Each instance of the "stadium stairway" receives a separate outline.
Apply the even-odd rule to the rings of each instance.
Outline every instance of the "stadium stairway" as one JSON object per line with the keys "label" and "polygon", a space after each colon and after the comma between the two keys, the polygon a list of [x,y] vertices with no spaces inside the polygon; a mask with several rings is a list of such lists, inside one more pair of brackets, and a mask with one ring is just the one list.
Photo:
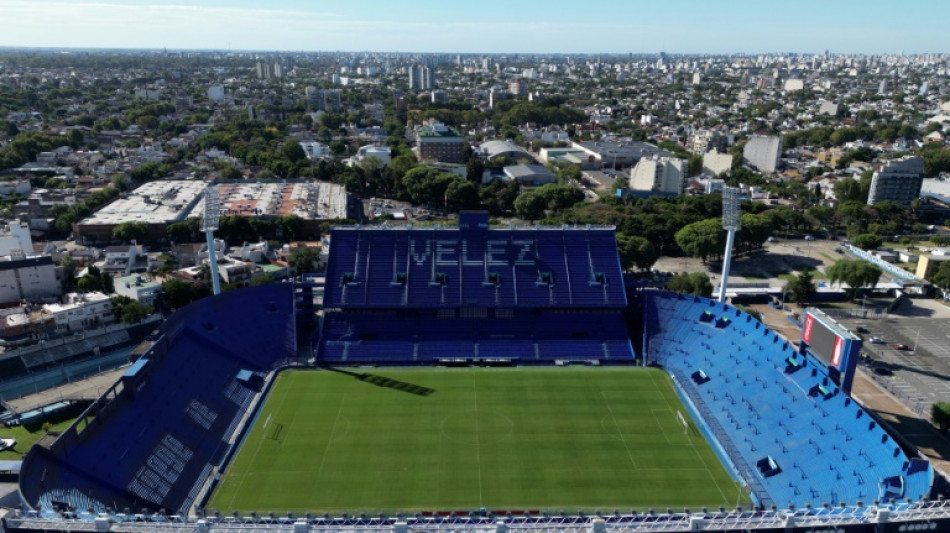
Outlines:
{"label": "stadium stairway", "polygon": [[731,307],[698,297],[649,291],[645,300],[647,360],[663,365],[690,399],[735,466],[763,504],[796,506],[864,502],[894,498],[920,499],[928,494],[933,472],[919,460],[908,458],[894,440],[852,399],[840,392],[815,360],[802,355],[757,320]]}

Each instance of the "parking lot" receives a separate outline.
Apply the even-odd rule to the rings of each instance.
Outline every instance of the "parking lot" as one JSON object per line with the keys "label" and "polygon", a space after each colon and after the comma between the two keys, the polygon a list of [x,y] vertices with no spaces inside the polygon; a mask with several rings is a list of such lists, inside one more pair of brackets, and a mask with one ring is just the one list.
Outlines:
{"label": "parking lot", "polygon": [[[868,318],[838,318],[840,322],[854,331],[863,326],[868,332],[858,334],[865,338],[863,365],[870,375],[920,416],[929,416],[930,405],[936,401],[950,401],[950,315],[950,310],[935,300],[915,299],[904,304],[895,312],[875,318],[873,314]],[[876,336],[884,342],[878,345],[869,341]],[[906,345],[908,349],[895,349],[896,345]]]}

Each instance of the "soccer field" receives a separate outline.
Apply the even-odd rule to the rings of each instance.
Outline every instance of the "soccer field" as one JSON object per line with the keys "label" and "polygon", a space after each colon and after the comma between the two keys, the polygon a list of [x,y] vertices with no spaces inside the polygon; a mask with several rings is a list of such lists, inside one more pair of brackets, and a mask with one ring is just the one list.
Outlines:
{"label": "soccer field", "polygon": [[655,368],[547,368],[496,369],[376,369],[289,371],[280,374],[258,418],[207,507],[224,512],[373,512],[505,509],[564,511],[732,506],[749,502],[745,493],[728,474],[691,419],[688,433],[676,413],[690,417],[674,392],[669,376]]}

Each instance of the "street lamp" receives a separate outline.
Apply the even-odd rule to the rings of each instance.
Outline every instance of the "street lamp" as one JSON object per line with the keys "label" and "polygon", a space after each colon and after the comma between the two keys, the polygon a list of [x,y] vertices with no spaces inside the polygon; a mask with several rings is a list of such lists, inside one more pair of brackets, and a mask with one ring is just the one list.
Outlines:
{"label": "street lamp", "polygon": [[916,337],[915,339],[913,351],[916,353],[918,345],[921,329],[919,328],[916,333]]}

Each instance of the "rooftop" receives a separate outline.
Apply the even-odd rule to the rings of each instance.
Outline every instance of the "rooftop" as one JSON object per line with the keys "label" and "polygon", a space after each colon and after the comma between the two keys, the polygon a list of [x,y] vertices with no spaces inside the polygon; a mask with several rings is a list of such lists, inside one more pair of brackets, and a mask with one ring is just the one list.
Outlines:
{"label": "rooftop", "polygon": [[416,135],[419,137],[461,137],[461,134],[453,128],[440,123],[429,123],[429,124],[416,128]]}
{"label": "rooftop", "polygon": [[183,220],[191,207],[207,186],[206,182],[185,180],[161,180],[147,183],[113,202],[80,222],[80,225],[116,225],[125,222],[142,222],[152,224],[161,224]]}
{"label": "rooftop", "polygon": [[[336,184],[320,182],[240,182],[216,184],[222,215],[269,216],[284,216],[295,215],[306,220],[341,219],[347,218],[347,195],[345,186]],[[191,215],[196,216],[204,211],[204,201],[202,197],[191,211]]]}

